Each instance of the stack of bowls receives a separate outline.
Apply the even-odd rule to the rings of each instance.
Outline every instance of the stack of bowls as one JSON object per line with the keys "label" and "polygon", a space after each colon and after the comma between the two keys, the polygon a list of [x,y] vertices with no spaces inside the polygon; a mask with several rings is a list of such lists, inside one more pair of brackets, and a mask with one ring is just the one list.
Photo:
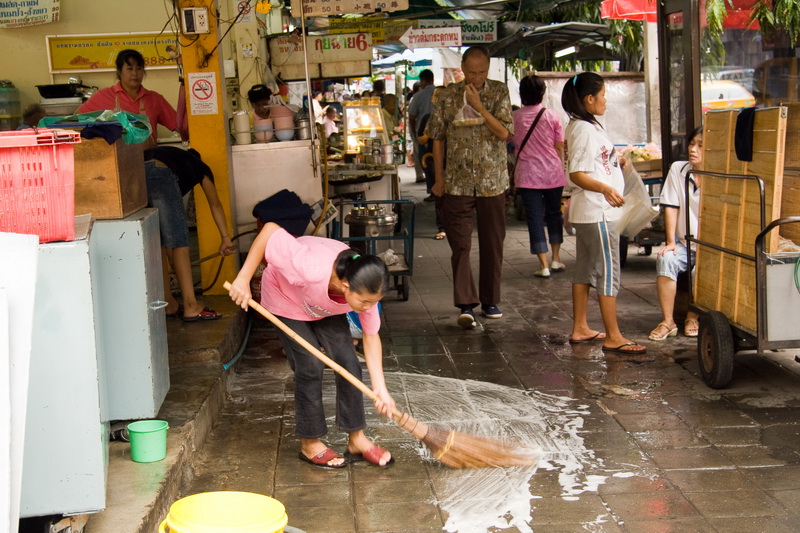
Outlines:
{"label": "stack of bowls", "polygon": [[261,142],[269,142],[273,137],[273,122],[271,118],[263,119],[254,114],[253,116],[254,122],[254,133],[257,140]]}
{"label": "stack of bowls", "polygon": [[294,119],[294,112],[286,106],[278,106],[271,106],[270,111],[270,115],[272,119],[275,132],[275,134],[280,141],[291,140],[294,136],[294,130],[295,126]]}

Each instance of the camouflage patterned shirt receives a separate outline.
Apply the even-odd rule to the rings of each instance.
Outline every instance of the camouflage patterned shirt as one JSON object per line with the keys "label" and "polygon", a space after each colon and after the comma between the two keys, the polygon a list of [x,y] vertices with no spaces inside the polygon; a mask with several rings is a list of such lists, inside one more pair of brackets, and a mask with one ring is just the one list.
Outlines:
{"label": "camouflage patterned shirt", "polygon": [[[488,197],[502,194],[509,186],[506,141],[498,138],[493,134],[485,123],[477,125],[454,125],[458,113],[465,103],[465,82],[461,81],[448,86],[435,105],[425,132],[433,139],[447,141],[445,175],[446,193],[451,195]],[[480,93],[481,102],[486,109],[512,133],[513,123],[508,87],[502,82],[487,79]]]}

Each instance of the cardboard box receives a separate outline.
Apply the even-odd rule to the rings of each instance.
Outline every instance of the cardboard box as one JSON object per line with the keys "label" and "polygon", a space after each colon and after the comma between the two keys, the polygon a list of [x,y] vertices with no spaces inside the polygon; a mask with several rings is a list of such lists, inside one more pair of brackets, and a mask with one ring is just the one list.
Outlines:
{"label": "cardboard box", "polygon": [[75,161],[75,215],[90,213],[97,219],[112,219],[123,218],[147,206],[147,195],[142,144],[125,144],[121,138],[110,146],[103,138],[82,139],[80,144],[75,145],[74,155]]}

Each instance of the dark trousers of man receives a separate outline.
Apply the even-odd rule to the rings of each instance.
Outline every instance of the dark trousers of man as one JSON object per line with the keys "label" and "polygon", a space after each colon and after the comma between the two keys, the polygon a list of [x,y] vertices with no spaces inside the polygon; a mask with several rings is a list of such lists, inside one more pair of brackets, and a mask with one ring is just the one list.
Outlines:
{"label": "dark trousers of man", "polygon": [[[451,259],[454,288],[454,303],[457,307],[481,304],[486,305],[498,305],[501,297],[501,275],[503,255],[503,243],[505,235],[505,193],[491,197],[480,197],[445,195],[442,200],[442,207],[445,229],[452,254]],[[477,291],[473,276],[470,261],[474,213],[478,229],[479,259],[479,286]]]}

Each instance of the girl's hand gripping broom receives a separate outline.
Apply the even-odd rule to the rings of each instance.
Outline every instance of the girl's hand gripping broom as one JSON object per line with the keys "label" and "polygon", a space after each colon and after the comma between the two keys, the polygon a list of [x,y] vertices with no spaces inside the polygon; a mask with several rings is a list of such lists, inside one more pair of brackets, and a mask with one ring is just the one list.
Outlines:
{"label": "girl's hand gripping broom", "polygon": [[[433,428],[416,420],[408,414],[393,408],[392,418],[401,428],[409,432],[428,447],[436,459],[453,468],[470,468],[520,466],[529,466],[535,464],[539,458],[537,452],[529,448],[497,440],[468,435],[456,431]],[[266,318],[308,351],[374,401],[377,396],[369,387],[309,343],[271,313],[251,298],[247,304]],[[224,288],[229,291],[231,287],[229,282],[224,282]]]}

